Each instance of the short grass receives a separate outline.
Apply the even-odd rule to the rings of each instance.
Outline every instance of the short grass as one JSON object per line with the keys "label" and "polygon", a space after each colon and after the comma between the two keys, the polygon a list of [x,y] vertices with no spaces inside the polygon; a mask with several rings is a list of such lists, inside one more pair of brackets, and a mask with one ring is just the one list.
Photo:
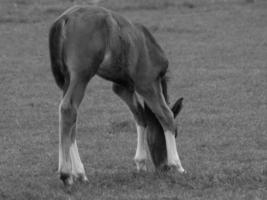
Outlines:
{"label": "short grass", "polygon": [[57,156],[58,144],[57,109],[61,94],[55,84],[50,69],[50,63],[48,55],[48,31],[53,19],[65,9],[75,3],[85,3],[85,1],[25,0],[3,0],[0,4],[0,71],[0,87],[1,91],[0,102],[0,199],[18,199],[22,200],[49,199],[191,199],[233,199],[262,200],[267,199],[267,89],[267,3],[263,0],[257,0],[253,3],[248,3],[244,0],[183,0],[173,0],[163,1],[157,0],[141,1],[103,0],[100,4],[115,10],[131,19],[142,23],[148,26],[166,52],[170,62],[170,84],[169,91],[172,101],[183,95],[185,107],[178,118],[179,133],[177,143],[182,162],[189,173],[184,177],[173,172],[166,174],[156,174],[150,161],[148,173],[137,173],[132,159],[135,151],[136,137],[134,125],[128,109],[111,91],[111,84],[96,77],[90,83],[80,110],[78,134],[78,144],[89,180],[88,185],[77,184],[69,192],[64,188],[57,175]]}

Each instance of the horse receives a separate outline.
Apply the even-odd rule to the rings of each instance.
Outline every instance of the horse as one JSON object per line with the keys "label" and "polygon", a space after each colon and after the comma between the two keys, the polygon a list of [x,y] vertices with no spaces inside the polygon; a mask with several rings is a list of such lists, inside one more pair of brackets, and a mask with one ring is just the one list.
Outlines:
{"label": "horse", "polygon": [[84,96],[86,87],[93,76],[97,75],[113,83],[112,89],[129,108],[134,117],[137,131],[137,144],[136,153],[134,158],[136,165],[138,171],[146,170],[146,162],[147,158],[146,147],[146,133],[152,160],[157,168],[162,168],[169,167],[174,168],[181,173],[185,172],[180,160],[177,149],[175,139],[176,129],[174,119],[180,111],[182,102],[182,98],[178,99],[171,109],[169,105],[169,99],[167,90],[168,80],[167,74],[168,64],[168,60],[163,50],[148,29],[143,25],[139,23],[134,23],[117,13],[102,7],[92,6],[79,6],[75,5],[64,12],[53,22],[49,32],[49,49],[51,65],[51,70],[57,85],[61,90],[63,94],[59,106],[59,150],[58,171],[61,179],[65,185],[72,185],[74,181],[78,179],[84,182],[88,181],[83,164],[79,155],[76,139],[76,124],[79,106]]}

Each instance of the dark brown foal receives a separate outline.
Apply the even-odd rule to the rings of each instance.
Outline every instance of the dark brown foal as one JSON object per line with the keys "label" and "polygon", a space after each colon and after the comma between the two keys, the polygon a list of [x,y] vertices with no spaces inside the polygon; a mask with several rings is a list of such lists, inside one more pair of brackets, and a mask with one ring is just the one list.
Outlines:
{"label": "dark brown foal", "polygon": [[82,162],[79,155],[75,138],[76,134],[76,123],[79,106],[83,98],[87,84],[94,75],[98,75],[107,80],[114,82],[113,90],[128,106],[133,114],[136,122],[138,136],[136,153],[135,158],[138,170],[146,170],[145,160],[147,156],[145,149],[145,131],[147,119],[144,114],[144,108],[137,96],[137,93],[141,96],[147,109],[150,109],[160,124],[166,140],[167,161],[167,165],[176,167],[179,172],[184,172],[177,152],[174,131],[175,133],[174,116],[166,101],[166,97],[163,92],[167,92],[165,75],[168,67],[168,61],[163,51],[149,31],[142,25],[133,23],[118,14],[103,8],[88,6],[75,6],[64,12],[53,24],[50,30],[49,41],[51,64],[52,71],[57,84],[63,90],[63,96],[59,108],[59,171],[64,182],[69,185],[73,183],[73,179],[78,178],[84,181],[87,180]]}

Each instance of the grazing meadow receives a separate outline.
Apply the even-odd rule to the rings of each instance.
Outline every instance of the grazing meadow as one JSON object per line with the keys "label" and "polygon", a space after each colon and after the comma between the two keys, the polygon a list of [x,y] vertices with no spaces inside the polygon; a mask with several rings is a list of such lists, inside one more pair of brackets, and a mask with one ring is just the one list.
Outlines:
{"label": "grazing meadow", "polygon": [[58,200],[121,199],[138,200],[142,199],[215,200],[267,200],[267,2],[263,0],[145,0],[101,0],[98,4],[113,10],[133,21],[141,23],[148,27],[164,50],[169,60],[169,93],[171,102],[180,97],[184,97],[184,106],[176,122],[178,128],[177,147],[184,167],[188,172],[185,176],[172,171],[165,173],[156,173],[150,159],[148,163],[148,172],[137,173],[133,158],[136,146],[136,133],[134,121],[127,107],[111,90],[111,83],[95,76],[89,84],[79,111],[77,141],[81,157],[89,180],[88,184],[77,183],[69,191],[64,187],[57,174],[58,156],[58,105],[62,94],[55,84],[50,68],[48,45],[48,32],[53,20],[67,8],[75,4],[90,4],[90,0],[1,0],[0,5],[0,147],[0,200],[34,200],[49,199]]}

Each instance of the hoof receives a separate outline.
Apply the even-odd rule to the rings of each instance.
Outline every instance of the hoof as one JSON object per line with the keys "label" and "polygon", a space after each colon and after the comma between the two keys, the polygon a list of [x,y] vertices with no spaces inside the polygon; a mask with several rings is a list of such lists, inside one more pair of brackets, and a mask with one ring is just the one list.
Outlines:
{"label": "hoof", "polygon": [[177,171],[182,174],[186,174],[187,173],[185,169],[184,171],[184,168],[180,167],[177,167]]}
{"label": "hoof", "polygon": [[160,174],[163,174],[161,173],[166,174],[167,172],[167,174],[169,173],[174,174],[172,173],[176,174],[187,175],[187,171],[180,167],[173,165],[168,165],[166,164],[161,166],[157,168],[156,167],[156,172]]}
{"label": "hoof", "polygon": [[163,164],[156,168],[156,171],[161,172],[166,172],[170,170],[171,169],[170,166],[167,165],[167,164]]}
{"label": "hoof", "polygon": [[69,186],[73,185],[73,180],[72,175],[65,173],[60,173],[60,178],[63,182],[65,186]]}
{"label": "hoof", "polygon": [[180,167],[176,165],[175,165],[167,164],[169,165],[164,165],[160,167],[160,170],[163,171],[175,171],[181,174],[186,174],[187,173],[185,169],[184,171],[184,168],[180,166]]}
{"label": "hoof", "polygon": [[137,169],[138,172],[143,171],[147,171],[146,162],[146,160],[135,160],[136,165]]}
{"label": "hoof", "polygon": [[88,179],[85,174],[78,174],[76,177],[76,179],[83,183],[88,183],[89,182]]}

